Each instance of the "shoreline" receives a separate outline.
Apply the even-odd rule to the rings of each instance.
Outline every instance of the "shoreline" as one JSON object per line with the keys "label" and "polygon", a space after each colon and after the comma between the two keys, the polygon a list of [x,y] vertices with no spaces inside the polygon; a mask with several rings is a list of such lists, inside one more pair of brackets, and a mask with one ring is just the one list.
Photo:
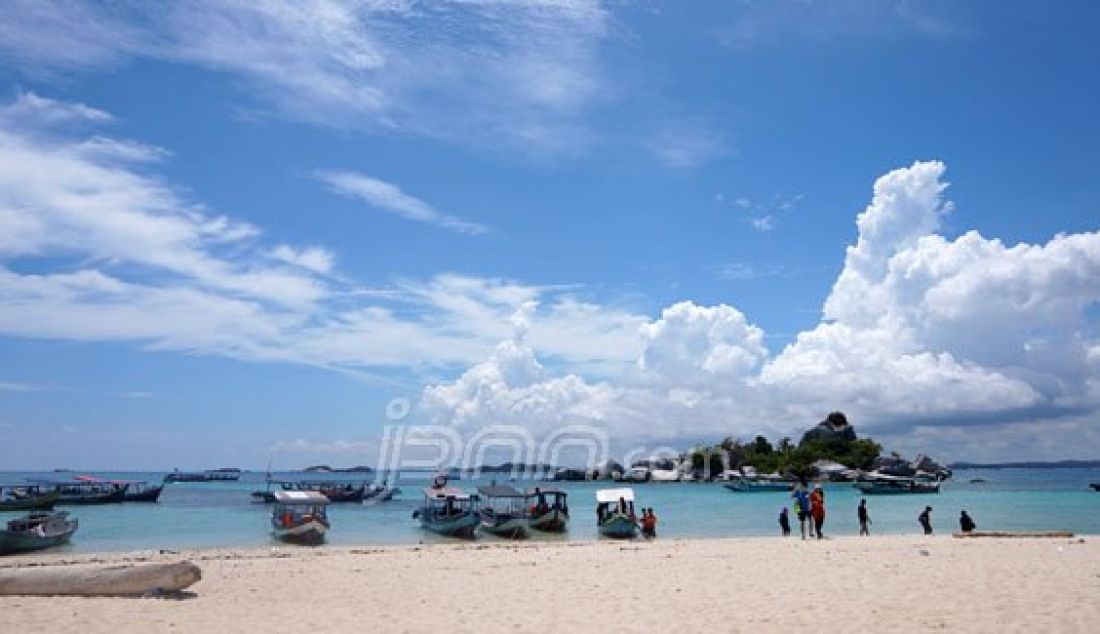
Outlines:
{"label": "shoreline", "polygon": [[0,568],[104,565],[191,560],[202,568],[203,576],[185,600],[46,597],[0,597],[0,631],[66,631],[97,632],[215,631],[229,626],[241,632],[273,631],[291,623],[310,624],[317,631],[346,631],[370,626],[379,631],[528,631],[539,628],[585,631],[652,631],[669,627],[739,631],[922,627],[969,631],[1021,630],[1090,631],[1100,616],[1100,540],[1095,535],[1042,539],[960,539],[944,536],[833,537],[820,541],[778,537],[741,537],[701,539],[659,538],[653,541],[493,542],[310,548],[288,546],[68,555],[26,555],[0,559]]}

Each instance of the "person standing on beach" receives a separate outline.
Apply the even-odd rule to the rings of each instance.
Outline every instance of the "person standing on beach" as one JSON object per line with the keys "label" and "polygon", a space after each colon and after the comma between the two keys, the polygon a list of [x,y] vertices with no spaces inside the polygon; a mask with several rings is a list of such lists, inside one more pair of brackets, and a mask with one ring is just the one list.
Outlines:
{"label": "person standing on beach", "polygon": [[960,528],[963,533],[970,533],[976,528],[976,524],[966,511],[962,510],[960,518]]}
{"label": "person standing on beach", "polygon": [[643,509],[642,522],[642,532],[644,537],[649,538],[655,538],[656,534],[657,518],[652,508]]}
{"label": "person standing on beach", "polygon": [[857,510],[857,515],[860,527],[860,536],[870,536],[869,527],[871,522],[866,504],[866,499],[862,499]]}
{"label": "person standing on beach", "polygon": [[817,539],[823,539],[823,534],[822,530],[825,518],[824,493],[820,485],[815,485],[814,489],[810,496],[811,514],[814,523],[813,527],[816,532]]}
{"label": "person standing on beach", "polygon": [[795,501],[796,511],[800,525],[801,538],[805,540],[807,536],[807,521],[810,509],[809,500],[806,492],[802,485],[795,485],[792,497]]}
{"label": "person standing on beach", "polygon": [[918,516],[918,520],[924,531],[924,535],[933,535],[933,529],[930,515],[933,510],[931,506],[926,506],[923,512]]}
{"label": "person standing on beach", "polygon": [[791,531],[790,527],[789,516],[787,507],[783,507],[780,512],[778,519],[778,522],[784,537],[789,536]]}

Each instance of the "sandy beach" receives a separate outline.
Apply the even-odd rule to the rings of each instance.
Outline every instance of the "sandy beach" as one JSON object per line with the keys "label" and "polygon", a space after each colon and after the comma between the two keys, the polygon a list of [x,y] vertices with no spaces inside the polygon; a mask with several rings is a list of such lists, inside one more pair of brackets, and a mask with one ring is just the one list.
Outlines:
{"label": "sandy beach", "polygon": [[77,566],[188,559],[200,565],[204,576],[187,599],[0,597],[0,632],[144,632],[278,632],[290,625],[312,631],[455,632],[535,631],[550,627],[564,631],[655,631],[679,627],[685,631],[880,630],[893,626],[960,631],[1091,631],[1100,620],[1100,544],[1098,538],[962,540],[940,537],[839,538],[816,542],[773,538],[505,544],[501,542],[382,548],[278,548],[75,556],[53,555],[0,559],[0,569],[22,566]]}

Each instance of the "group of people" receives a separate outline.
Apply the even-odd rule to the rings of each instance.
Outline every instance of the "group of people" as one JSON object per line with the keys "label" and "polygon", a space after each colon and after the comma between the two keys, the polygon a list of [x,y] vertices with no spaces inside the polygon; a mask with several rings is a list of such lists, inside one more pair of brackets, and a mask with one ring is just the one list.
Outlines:
{"label": "group of people", "polygon": [[[808,494],[805,484],[794,485],[791,495],[800,527],[801,538],[806,539],[808,533],[811,538],[815,536],[819,539],[823,539],[823,528],[825,517],[824,491],[820,485],[815,485]],[[861,499],[857,512],[857,519],[860,527],[859,535],[869,537],[871,522],[866,499]],[[931,506],[927,506],[918,516],[918,521],[925,535],[933,535],[931,515],[933,510]],[[778,522],[783,536],[788,536],[792,533],[788,507],[783,507],[780,512]],[[961,532],[970,533],[978,527],[967,511],[963,509],[959,520]]]}

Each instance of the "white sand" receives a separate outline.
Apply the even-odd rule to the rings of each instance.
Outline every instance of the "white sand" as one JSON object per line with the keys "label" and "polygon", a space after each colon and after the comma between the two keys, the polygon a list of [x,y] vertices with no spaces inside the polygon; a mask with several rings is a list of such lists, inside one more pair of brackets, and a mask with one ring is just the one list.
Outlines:
{"label": "white sand", "polygon": [[406,547],[196,551],[170,555],[126,555],[10,557],[0,560],[0,568],[29,564],[80,565],[95,562],[193,560],[202,567],[204,579],[192,588],[196,596],[183,600],[92,598],[0,597],[0,632],[340,632],[482,632],[546,630],[563,632],[680,631],[686,632],[779,631],[878,631],[903,626],[906,630],[1096,632],[1100,626],[1100,539],[962,540],[945,537],[838,538],[816,543],[773,538],[610,542],[488,544]]}

